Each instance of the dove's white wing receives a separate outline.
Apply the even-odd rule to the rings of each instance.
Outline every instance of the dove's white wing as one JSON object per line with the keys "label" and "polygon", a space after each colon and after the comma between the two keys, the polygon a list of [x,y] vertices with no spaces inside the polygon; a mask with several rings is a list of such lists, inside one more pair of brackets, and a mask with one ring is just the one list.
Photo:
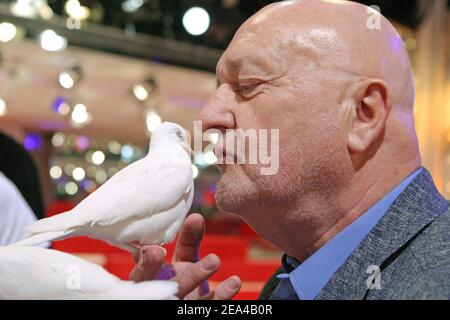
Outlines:
{"label": "dove's white wing", "polygon": [[122,182],[126,180],[129,180],[138,175],[139,175],[145,170],[146,166],[146,158],[142,158],[142,159],[136,161],[130,164],[113,175],[103,186],[105,185],[114,184]]}
{"label": "dove's white wing", "polygon": [[[97,190],[82,201],[78,205],[74,210],[50,217],[39,220],[34,223],[27,226],[25,230],[29,236],[40,233],[53,232],[64,234],[72,229],[89,223],[85,218],[83,223],[78,217],[79,213],[75,215],[75,211],[80,212],[79,207],[82,206],[89,210],[86,212],[93,212],[92,207],[90,209],[89,206],[96,202],[93,198],[97,197],[105,189],[110,189],[113,185],[121,183],[125,181],[134,179],[134,177],[141,175],[145,170],[146,163],[144,162],[148,159],[144,158],[129,165],[125,168],[119,171],[104,184],[97,189]],[[97,212],[98,213],[103,212],[101,206]],[[111,199],[106,203],[110,203],[112,199]],[[42,236],[46,237],[47,233]],[[26,245],[31,245],[27,243]]]}
{"label": "dove's white wing", "polygon": [[177,289],[176,284],[169,282],[149,282],[141,284],[135,284],[130,282],[122,281],[99,266],[88,262],[80,258],[58,251],[34,247],[0,247],[0,299],[172,299]]}
{"label": "dove's white wing", "polygon": [[186,153],[181,149],[180,157],[186,157],[185,162],[173,156],[174,151],[167,151],[168,157],[158,155],[158,157],[146,159],[145,169],[140,168],[139,173],[129,178],[122,174],[114,183],[104,185],[91,196],[83,200],[74,210],[78,225],[107,226],[130,219],[135,219],[144,216],[148,216],[165,211],[174,206],[185,197],[192,187],[193,178],[190,160]]}
{"label": "dove's white wing", "polygon": [[71,212],[38,221],[28,227],[27,231],[31,234],[56,231],[66,232],[75,231],[78,227],[107,226],[130,219],[136,219],[143,216],[147,216],[164,211],[178,203],[191,190],[193,179],[190,158],[182,148],[173,148],[159,153],[156,157],[151,155],[124,169],[115,175],[107,182],[77,205]]}

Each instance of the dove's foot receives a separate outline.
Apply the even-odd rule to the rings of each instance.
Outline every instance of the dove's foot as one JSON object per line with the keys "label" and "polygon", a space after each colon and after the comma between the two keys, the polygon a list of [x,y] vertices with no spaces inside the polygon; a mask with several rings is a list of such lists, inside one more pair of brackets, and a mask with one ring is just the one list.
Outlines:
{"label": "dove's foot", "polygon": [[[133,241],[133,242],[128,244],[132,249],[133,247],[133,255],[137,255],[138,254],[139,259],[137,263],[137,267],[142,271],[144,270],[144,266],[146,257],[145,251],[148,247],[153,246],[157,246],[155,245],[149,245],[138,243],[137,241]],[[164,248],[159,246],[163,251],[164,257],[168,256],[167,255],[167,249]]]}
{"label": "dove's foot", "polygon": [[150,246],[157,246],[161,247],[162,250],[163,248],[164,256],[165,258],[167,255],[167,249],[163,247],[162,248],[162,244],[156,244],[152,245],[141,243],[137,241],[134,241],[127,244],[131,249],[132,247],[132,253],[135,254],[140,253],[140,256],[142,256],[142,254],[145,249],[146,248]]}

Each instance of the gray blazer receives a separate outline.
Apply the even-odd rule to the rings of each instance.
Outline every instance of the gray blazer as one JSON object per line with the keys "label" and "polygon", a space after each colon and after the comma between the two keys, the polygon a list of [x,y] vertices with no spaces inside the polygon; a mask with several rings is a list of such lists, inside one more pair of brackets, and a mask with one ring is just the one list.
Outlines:
{"label": "gray blazer", "polygon": [[[377,300],[392,299],[396,300],[405,299],[450,299],[450,213],[449,204],[437,190],[429,172],[424,169],[420,173],[396,200],[385,215],[348,259],[333,276],[316,298],[320,300],[335,300],[348,299],[355,300],[366,299]],[[260,299],[270,299],[272,293],[278,284],[278,279],[274,276],[282,271],[278,270],[272,278],[267,282],[260,295]]]}

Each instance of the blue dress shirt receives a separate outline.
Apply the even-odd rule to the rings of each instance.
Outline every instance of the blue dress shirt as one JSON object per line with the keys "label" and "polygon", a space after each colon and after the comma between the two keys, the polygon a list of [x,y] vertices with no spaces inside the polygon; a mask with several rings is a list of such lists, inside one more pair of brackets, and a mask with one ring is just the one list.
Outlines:
{"label": "blue dress shirt", "polygon": [[382,199],[373,206],[366,212],[327,243],[306,260],[302,263],[287,255],[283,256],[282,263],[284,271],[289,273],[280,274],[277,276],[281,281],[273,295],[274,299],[286,299],[295,298],[303,300],[311,300],[315,298],[330,280],[333,275],[346,261],[370,232],[375,227],[397,198],[419,173],[423,169],[419,169],[396,187]]}

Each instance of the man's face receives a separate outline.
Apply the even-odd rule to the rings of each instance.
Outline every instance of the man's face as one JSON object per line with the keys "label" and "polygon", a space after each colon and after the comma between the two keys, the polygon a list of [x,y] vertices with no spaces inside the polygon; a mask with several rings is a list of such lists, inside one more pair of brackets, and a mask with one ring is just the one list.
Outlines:
{"label": "man's face", "polygon": [[345,155],[346,145],[343,137],[341,116],[338,111],[339,92],[333,83],[332,75],[326,68],[322,68],[320,55],[316,52],[298,47],[300,39],[288,31],[274,27],[267,31],[264,26],[247,23],[238,32],[218,63],[217,68],[218,88],[199,114],[199,120],[203,121],[203,129],[268,129],[279,129],[279,171],[274,175],[261,175],[261,164],[238,164],[218,165],[222,172],[216,195],[218,206],[223,210],[244,215],[256,208],[297,199],[310,190],[324,187],[331,182],[334,176],[339,174],[337,165]]}

